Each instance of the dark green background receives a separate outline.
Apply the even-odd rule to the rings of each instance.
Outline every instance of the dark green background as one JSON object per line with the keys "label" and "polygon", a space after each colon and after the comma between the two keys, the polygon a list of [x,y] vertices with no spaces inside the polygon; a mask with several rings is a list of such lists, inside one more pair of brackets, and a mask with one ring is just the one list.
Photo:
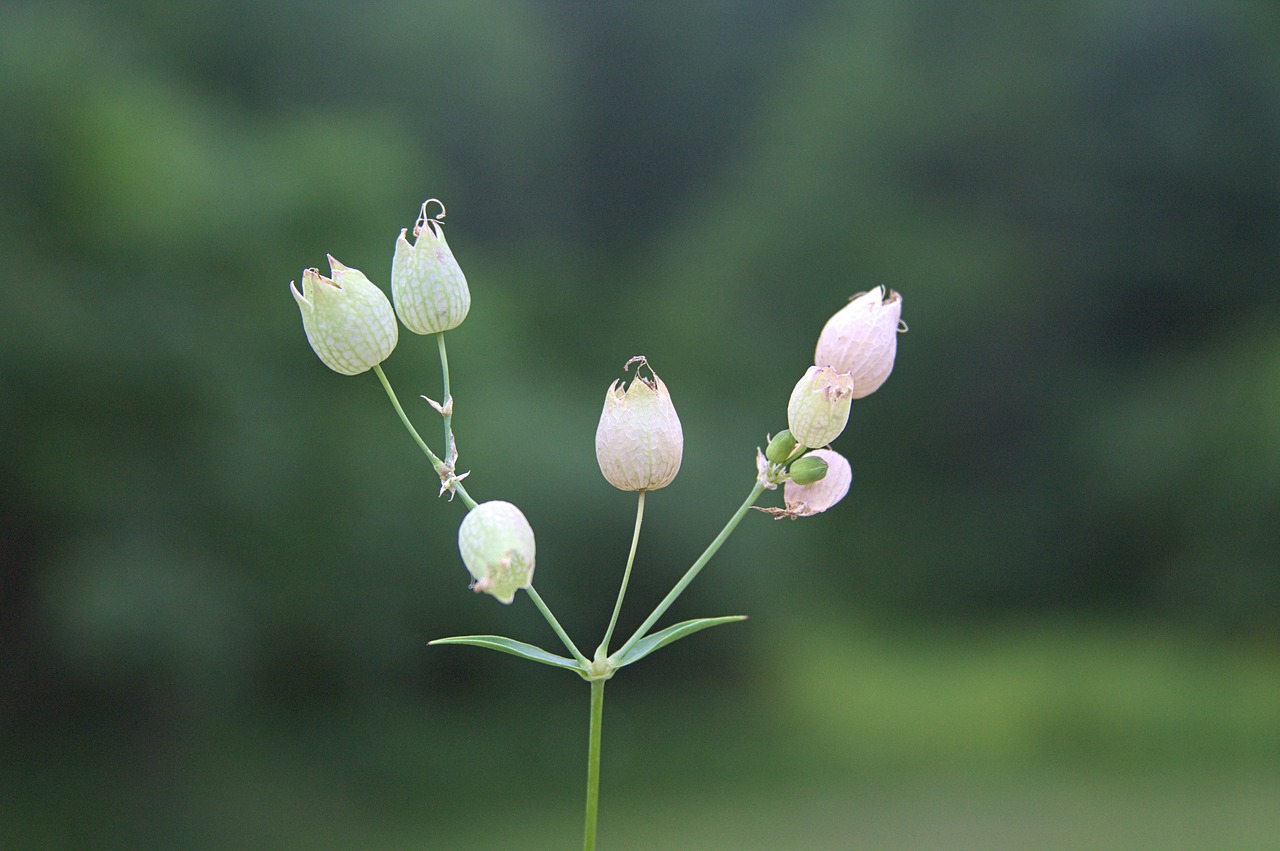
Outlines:
{"label": "dark green background", "polygon": [[[669,616],[752,615],[664,651],[612,681],[606,702],[602,848],[1264,848],[1280,834],[1280,32],[1274,3],[508,2],[470,3],[6,3],[0,22],[0,844],[7,848],[573,848],[578,841],[588,690],[572,675],[471,648],[426,648],[434,636],[489,631],[556,646],[527,598],[509,608],[470,593],[454,542],[462,506],[446,504],[372,375],[338,377],[309,352],[287,283],[331,253],[386,288],[394,239],[427,196],[445,200],[449,240],[472,285],[472,315],[450,338],[458,437],[472,495],[519,503],[538,534],[538,588],[582,646],[599,640],[625,559],[634,501],[603,482],[592,451],[603,392],[630,356],[644,353],[669,386],[685,427],[685,466],[672,486],[652,496],[622,630],[632,630],[725,521],[752,484],[755,447],[785,423],[785,403],[825,320],[854,293],[882,283],[903,293],[907,324],[893,378],[856,407],[837,448],[854,464],[851,496],[826,515],[793,523],[751,515]],[[429,440],[439,448],[437,417],[416,396],[440,394],[434,341],[405,333],[385,368]]]}

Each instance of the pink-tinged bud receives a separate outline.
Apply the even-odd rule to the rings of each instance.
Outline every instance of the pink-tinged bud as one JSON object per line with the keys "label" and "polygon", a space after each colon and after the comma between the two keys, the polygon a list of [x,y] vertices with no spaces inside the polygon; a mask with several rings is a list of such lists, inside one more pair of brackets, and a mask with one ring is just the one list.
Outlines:
{"label": "pink-tinged bud", "polygon": [[898,293],[878,287],[856,297],[845,307],[830,318],[822,330],[815,351],[815,365],[832,367],[836,372],[852,374],[854,384],[853,398],[862,398],[875,391],[887,378],[892,370],[896,354],[897,334],[906,328],[901,326],[902,299]]}
{"label": "pink-tinged bud", "polygon": [[531,526],[521,511],[511,503],[503,501],[489,501],[479,505],[467,514],[459,529],[459,549],[466,568],[475,580],[472,587],[477,593],[488,593],[504,604],[512,603],[517,590],[531,586],[535,563],[535,539]]}
{"label": "pink-tinged bud", "polygon": [[786,517],[801,517],[821,513],[839,502],[848,492],[851,482],[851,466],[845,458],[833,450],[819,449],[808,454],[802,460],[813,458],[826,462],[826,474],[820,480],[806,484],[799,484],[793,480],[785,483],[783,490]]}
{"label": "pink-tinged bud", "polygon": [[304,270],[302,292],[291,282],[290,289],[300,308],[305,331],[310,345],[326,366],[344,375],[353,375],[365,372],[388,358],[398,342],[398,328],[392,308],[384,293],[358,270],[346,267],[329,256],[333,279],[324,277],[315,269]]}
{"label": "pink-tinged bud", "polygon": [[457,327],[468,315],[471,299],[467,282],[445,239],[440,220],[445,217],[442,203],[440,214],[432,219],[427,216],[427,205],[440,202],[433,199],[424,203],[418,220],[414,228],[415,240],[411,246],[403,229],[397,239],[392,265],[392,292],[396,313],[407,328],[417,334],[437,333]]}
{"label": "pink-tinged bud", "polygon": [[795,387],[788,404],[788,418],[789,430],[799,445],[812,448],[822,447],[835,440],[847,425],[851,405],[854,382],[850,375],[838,373],[829,366],[811,366]]}
{"label": "pink-tinged bud", "polygon": [[[596,454],[601,471],[610,484],[622,490],[654,490],[667,486],[675,477],[682,461],[683,443],[682,427],[666,387],[642,355],[628,361],[623,370],[637,363],[636,373],[625,393],[617,379],[608,389],[596,436]],[[648,370],[649,376],[641,375],[640,369]]]}

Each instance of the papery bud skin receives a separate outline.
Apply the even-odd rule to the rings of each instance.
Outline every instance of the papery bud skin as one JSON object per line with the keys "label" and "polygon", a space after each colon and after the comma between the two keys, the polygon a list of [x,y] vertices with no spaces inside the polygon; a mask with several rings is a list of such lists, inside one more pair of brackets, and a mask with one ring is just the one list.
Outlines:
{"label": "papery bud skin", "polygon": [[800,445],[813,448],[825,446],[837,438],[847,425],[850,409],[854,384],[852,377],[825,366],[811,366],[795,387],[788,404],[788,420],[790,433]]}
{"label": "papery bud skin", "polygon": [[798,445],[796,440],[789,430],[785,429],[771,439],[765,451],[765,457],[774,464],[783,464],[792,456]]}
{"label": "papery bud skin", "polygon": [[900,329],[902,300],[898,293],[877,287],[856,297],[828,320],[821,333],[815,351],[815,365],[830,366],[838,372],[852,374],[854,382],[853,398],[863,398],[880,387],[892,371],[896,354],[897,335]]}
{"label": "papery bud skin", "polygon": [[391,305],[384,293],[357,269],[349,268],[329,256],[332,279],[323,277],[316,269],[305,269],[302,278],[302,292],[291,282],[290,289],[299,306],[307,338],[312,348],[326,366],[344,375],[356,375],[364,372],[388,358],[398,342],[398,328]]}
{"label": "papery bud skin", "polygon": [[468,315],[471,299],[467,282],[445,239],[439,218],[427,218],[426,209],[432,200],[423,204],[421,215],[414,229],[415,239],[412,245],[406,238],[407,230],[402,230],[397,240],[392,265],[392,293],[396,314],[408,329],[419,334],[437,333],[457,327]]}
{"label": "papery bud skin", "polygon": [[482,503],[468,513],[460,525],[458,539],[460,552],[465,566],[474,579],[473,590],[490,594],[504,604],[511,604],[518,589],[531,587],[535,563],[535,540],[533,531],[523,513],[512,503],[497,500]]}
{"label": "papery bud skin", "polygon": [[799,485],[811,484],[824,478],[827,474],[829,465],[823,458],[815,453],[811,453],[799,459],[791,464],[788,471],[790,480]]}
{"label": "papery bud skin", "polygon": [[827,468],[825,476],[816,482],[805,484],[792,480],[785,483],[783,490],[785,508],[784,515],[790,517],[803,517],[823,512],[837,503],[847,495],[851,482],[851,466],[845,458],[833,450],[821,449],[808,453],[801,461],[812,459],[824,462]]}
{"label": "papery bud skin", "polygon": [[[620,380],[615,380],[608,389],[596,436],[596,455],[602,474],[613,486],[626,491],[655,490],[669,485],[678,472],[682,461],[683,441],[682,427],[666,386],[642,356],[629,360],[624,369],[637,362],[636,374],[624,392]],[[641,368],[648,369],[650,377],[640,375]]]}

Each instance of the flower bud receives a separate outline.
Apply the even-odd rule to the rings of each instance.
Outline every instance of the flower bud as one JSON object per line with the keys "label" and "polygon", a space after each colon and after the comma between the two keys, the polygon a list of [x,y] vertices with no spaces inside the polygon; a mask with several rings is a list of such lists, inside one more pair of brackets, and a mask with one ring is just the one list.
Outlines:
{"label": "flower bud", "polygon": [[791,481],[798,485],[805,485],[812,484],[821,480],[826,476],[829,465],[823,458],[815,453],[811,453],[799,459],[790,465],[788,472]]}
{"label": "flower bud", "polygon": [[513,504],[503,501],[489,501],[479,505],[468,513],[459,527],[459,549],[466,568],[474,579],[472,590],[490,594],[504,604],[512,603],[517,590],[530,587],[535,565],[535,544],[534,533],[522,512]]}
{"label": "flower bud", "polygon": [[783,464],[793,455],[798,445],[790,431],[785,429],[771,439],[765,451],[765,457],[774,464]]}
{"label": "flower bud", "polygon": [[[625,393],[620,386],[621,381],[615,380],[608,390],[596,435],[596,454],[601,471],[610,484],[622,490],[655,490],[670,484],[680,468],[683,449],[683,436],[680,422],[665,385],[648,364],[642,355],[628,361],[623,370],[638,362],[636,373]],[[640,374],[641,368],[649,370],[649,378]]]}
{"label": "flower bud", "polygon": [[392,264],[392,292],[396,314],[408,329],[419,334],[437,333],[457,327],[467,316],[471,300],[466,280],[445,239],[440,220],[444,218],[444,207],[436,218],[428,218],[426,211],[431,200],[423,204],[420,216],[414,228],[415,240],[412,245],[407,241],[404,228],[397,239]]}
{"label": "flower bud", "polygon": [[830,366],[837,372],[852,374],[854,381],[853,398],[862,398],[875,391],[888,377],[893,367],[900,324],[902,301],[898,293],[889,290],[887,297],[882,286],[856,297],[828,320],[821,333],[815,351],[815,365]]}
{"label": "flower bud", "polygon": [[826,467],[826,474],[819,480],[809,483],[802,483],[794,477],[784,485],[785,516],[800,517],[821,513],[839,502],[848,492],[851,482],[851,470],[849,462],[837,452],[825,448],[811,452],[791,466],[793,470],[804,461],[822,462]]}
{"label": "flower bud", "polygon": [[825,366],[811,366],[793,389],[788,407],[788,420],[791,433],[800,445],[814,448],[824,446],[835,440],[848,424],[854,381],[850,375],[837,373],[833,368]]}
{"label": "flower bud", "polygon": [[353,375],[365,372],[388,358],[398,341],[398,328],[392,308],[384,293],[358,270],[346,267],[330,256],[332,279],[323,277],[316,269],[304,270],[302,293],[291,281],[290,288],[300,308],[305,332],[311,347],[326,366],[344,375]]}

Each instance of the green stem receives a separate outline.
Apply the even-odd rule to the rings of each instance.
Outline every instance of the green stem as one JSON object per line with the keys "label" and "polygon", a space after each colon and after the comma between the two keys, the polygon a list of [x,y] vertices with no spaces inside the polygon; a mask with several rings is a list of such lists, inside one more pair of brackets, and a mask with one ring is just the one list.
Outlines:
{"label": "green stem", "polygon": [[591,694],[588,767],[584,837],[584,851],[594,851],[596,844],[600,769],[604,679],[590,681]]}
{"label": "green stem", "polygon": [[637,511],[632,541],[618,597],[605,635],[595,654],[597,658],[608,657],[608,646],[614,632],[626,592],[635,555],[644,514],[645,497],[646,491],[642,489],[638,492]]}
{"label": "green stem", "polygon": [[553,630],[573,656],[582,666],[585,672],[591,663],[578,649],[535,589],[531,584],[526,590],[529,596]]}
{"label": "green stem", "polygon": [[758,481],[748,496],[718,535],[662,601],[658,605],[653,612],[620,649],[611,656],[611,660],[620,657],[645,635],[688,586],[724,543],[763,491],[765,486]]}
{"label": "green stem", "polygon": [[[433,467],[438,475],[447,475],[447,466],[426,444],[408,418],[383,370],[380,365],[374,365],[373,369],[394,407],[402,422],[415,442],[431,462]],[[469,510],[475,508],[477,504],[469,495],[461,484],[455,480],[452,487],[462,498],[464,503]]]}
{"label": "green stem", "polygon": [[374,371],[391,401],[403,424],[419,447],[427,455],[438,474],[443,469],[444,463],[426,444],[408,418],[380,364],[372,366]]}
{"label": "green stem", "polygon": [[443,383],[443,396],[441,403],[447,413],[443,413],[445,448],[445,458],[450,460],[454,444],[451,426],[452,410],[451,401],[450,380],[448,362],[443,331],[436,334],[441,363]]}

